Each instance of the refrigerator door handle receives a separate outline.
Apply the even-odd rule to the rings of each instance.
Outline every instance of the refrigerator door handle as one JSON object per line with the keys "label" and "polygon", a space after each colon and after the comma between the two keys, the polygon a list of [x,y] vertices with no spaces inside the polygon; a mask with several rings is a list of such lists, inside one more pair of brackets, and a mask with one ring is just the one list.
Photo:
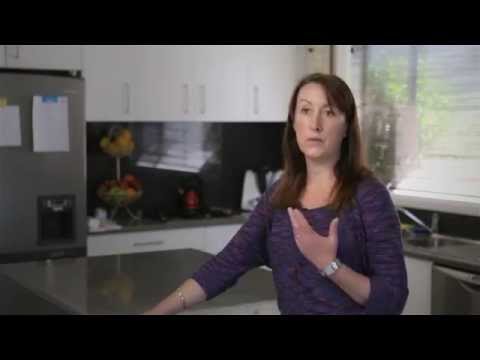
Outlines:
{"label": "refrigerator door handle", "polygon": [[125,82],[124,85],[124,114],[130,114],[130,84],[127,82]]}

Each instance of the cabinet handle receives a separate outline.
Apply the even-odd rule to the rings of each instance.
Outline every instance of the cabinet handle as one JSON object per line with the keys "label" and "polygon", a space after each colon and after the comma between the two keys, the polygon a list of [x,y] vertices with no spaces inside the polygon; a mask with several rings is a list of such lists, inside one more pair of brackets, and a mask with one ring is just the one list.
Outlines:
{"label": "cabinet handle", "polygon": [[188,114],[189,110],[189,85],[187,84],[183,84],[182,89],[183,87],[183,108],[184,114]]}
{"label": "cabinet handle", "polygon": [[125,96],[124,105],[124,113],[126,114],[130,114],[130,84],[128,83],[124,83],[124,92]]}
{"label": "cabinet handle", "polygon": [[201,85],[200,87],[200,91],[201,105],[200,112],[203,116],[206,112],[206,87],[205,85]]}
{"label": "cabinet handle", "polygon": [[254,94],[254,114],[257,115],[259,114],[259,89],[257,85],[255,85],[253,90]]}
{"label": "cabinet handle", "polygon": [[165,241],[152,241],[152,242],[134,243],[133,246],[136,247],[142,247],[153,246],[164,245]]}
{"label": "cabinet handle", "polygon": [[19,59],[20,57],[20,45],[15,45],[15,51],[12,55],[12,52],[7,49],[9,49],[9,45],[5,45],[5,57],[10,57],[15,59]]}

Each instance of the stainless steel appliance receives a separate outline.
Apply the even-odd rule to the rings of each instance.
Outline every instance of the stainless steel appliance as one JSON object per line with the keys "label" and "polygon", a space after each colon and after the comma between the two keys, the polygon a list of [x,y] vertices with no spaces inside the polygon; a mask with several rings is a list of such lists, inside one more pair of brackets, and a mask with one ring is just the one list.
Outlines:
{"label": "stainless steel appliance", "polygon": [[[86,209],[85,118],[85,91],[84,80],[79,76],[67,72],[0,69],[0,98],[7,99],[8,105],[19,106],[21,142],[19,146],[0,146],[0,263],[6,263],[64,257],[85,256],[87,230]],[[34,96],[55,97],[68,97],[68,132],[64,132],[69,146],[64,151],[34,152],[34,130],[32,118]]]}
{"label": "stainless steel appliance", "polygon": [[432,315],[460,315],[480,314],[480,274],[468,272],[442,266],[434,265],[432,272]]}

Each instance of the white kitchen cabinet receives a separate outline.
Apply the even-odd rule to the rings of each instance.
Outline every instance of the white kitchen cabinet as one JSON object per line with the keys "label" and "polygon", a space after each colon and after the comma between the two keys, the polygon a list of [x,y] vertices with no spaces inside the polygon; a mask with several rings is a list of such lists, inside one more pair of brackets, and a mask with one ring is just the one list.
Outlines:
{"label": "white kitchen cabinet", "polygon": [[197,117],[201,121],[230,122],[236,122],[245,121],[247,117],[247,79],[245,75],[247,70],[247,65],[244,59],[246,54],[244,46],[232,45],[211,45],[193,47],[195,64],[194,87],[194,107]]}
{"label": "white kitchen cabinet", "polygon": [[87,90],[87,121],[246,121],[246,64],[241,52],[242,48],[237,46],[185,45],[144,45],[140,46],[126,45],[86,45],[85,50],[85,74]]}
{"label": "white kitchen cabinet", "polygon": [[247,94],[247,117],[248,121],[262,122],[285,122],[288,116],[289,101],[297,82],[305,73],[305,47],[292,46],[288,45],[257,45],[249,47],[247,59],[248,64],[247,75],[247,81],[248,85]]}
{"label": "white kitchen cabinet", "polygon": [[332,57],[333,49],[332,45],[306,45],[305,48],[305,67],[306,73],[314,73],[318,72],[328,74],[332,72],[333,63],[332,62]]}
{"label": "white kitchen cabinet", "polygon": [[242,225],[240,224],[235,224],[233,225],[209,226],[205,228],[205,251],[211,254],[215,255],[219,253],[228,243],[239,230]]}
{"label": "white kitchen cabinet", "polygon": [[427,260],[420,259],[408,256],[405,257],[408,278],[409,296],[406,305],[402,314],[409,315],[431,315],[431,300],[432,266],[432,262]]}
{"label": "white kitchen cabinet", "polygon": [[68,70],[75,71],[83,69],[82,62],[82,45],[4,45],[5,55],[5,62],[4,66],[11,68],[44,69],[45,70]]}
{"label": "white kitchen cabinet", "polygon": [[162,230],[154,231],[137,232],[97,235],[88,237],[87,252],[88,256],[97,256],[114,255],[135,253],[161,251],[180,249],[189,249],[204,250],[204,228],[190,228],[188,229]]}
{"label": "white kitchen cabinet", "polygon": [[6,65],[6,45],[0,45],[0,67],[5,67]]}
{"label": "white kitchen cabinet", "polygon": [[266,301],[254,303],[240,304],[235,306],[200,308],[201,309],[192,308],[178,314],[179,315],[280,315],[276,300],[272,300],[270,301]]}
{"label": "white kitchen cabinet", "polygon": [[215,255],[222,250],[238,231],[243,224],[233,224],[231,225],[210,226],[188,229],[162,230],[152,231],[123,233],[101,234],[89,236],[87,250],[89,256],[97,256],[140,252],[159,251],[175,249],[183,249],[190,248],[200,250]]}
{"label": "white kitchen cabinet", "polygon": [[142,92],[143,99],[142,103],[143,109],[139,116],[144,121],[186,121],[192,112],[191,97],[191,91],[189,83],[191,80],[189,61],[185,46],[175,45],[145,45],[143,49],[142,60],[141,83],[144,88]]}
{"label": "white kitchen cabinet", "polygon": [[[164,59],[161,63],[166,70],[158,69],[163,75],[155,74],[153,70],[151,80],[167,84],[166,98],[168,98],[168,116],[160,111],[155,112],[161,115],[154,118],[152,115],[152,120],[198,121],[222,122],[246,120],[246,64],[242,46],[222,45],[178,45],[176,46],[168,46],[161,50]],[[158,53],[159,49],[152,50]]]}
{"label": "white kitchen cabinet", "polygon": [[87,121],[132,121],[143,120],[144,112],[148,110],[145,104],[145,96],[148,90],[145,84],[146,73],[143,64],[145,57],[145,46],[139,45],[84,45],[84,59],[85,67],[84,74],[86,85],[86,115]]}
{"label": "white kitchen cabinet", "polygon": [[298,78],[304,75],[305,61],[305,46],[198,45],[84,45],[84,63],[87,92],[87,121],[204,121],[227,122],[260,121],[285,121],[287,113],[289,98]]}

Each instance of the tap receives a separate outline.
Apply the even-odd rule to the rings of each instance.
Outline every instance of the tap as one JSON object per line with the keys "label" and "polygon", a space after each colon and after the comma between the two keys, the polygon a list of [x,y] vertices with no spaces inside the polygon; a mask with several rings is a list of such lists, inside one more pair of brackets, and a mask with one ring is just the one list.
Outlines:
{"label": "tap", "polygon": [[438,234],[439,228],[439,214],[436,212],[435,211],[432,215],[431,229],[432,233]]}
{"label": "tap", "polygon": [[[427,225],[420,219],[407,209],[401,207],[397,207],[397,210],[401,212],[414,222],[415,224],[428,231],[431,235],[434,231],[433,227],[431,228]],[[438,227],[438,220],[437,221],[437,229]],[[438,219],[438,214],[437,213],[437,217]],[[434,230],[437,231],[438,229]],[[432,222],[433,224],[433,219]]]}

